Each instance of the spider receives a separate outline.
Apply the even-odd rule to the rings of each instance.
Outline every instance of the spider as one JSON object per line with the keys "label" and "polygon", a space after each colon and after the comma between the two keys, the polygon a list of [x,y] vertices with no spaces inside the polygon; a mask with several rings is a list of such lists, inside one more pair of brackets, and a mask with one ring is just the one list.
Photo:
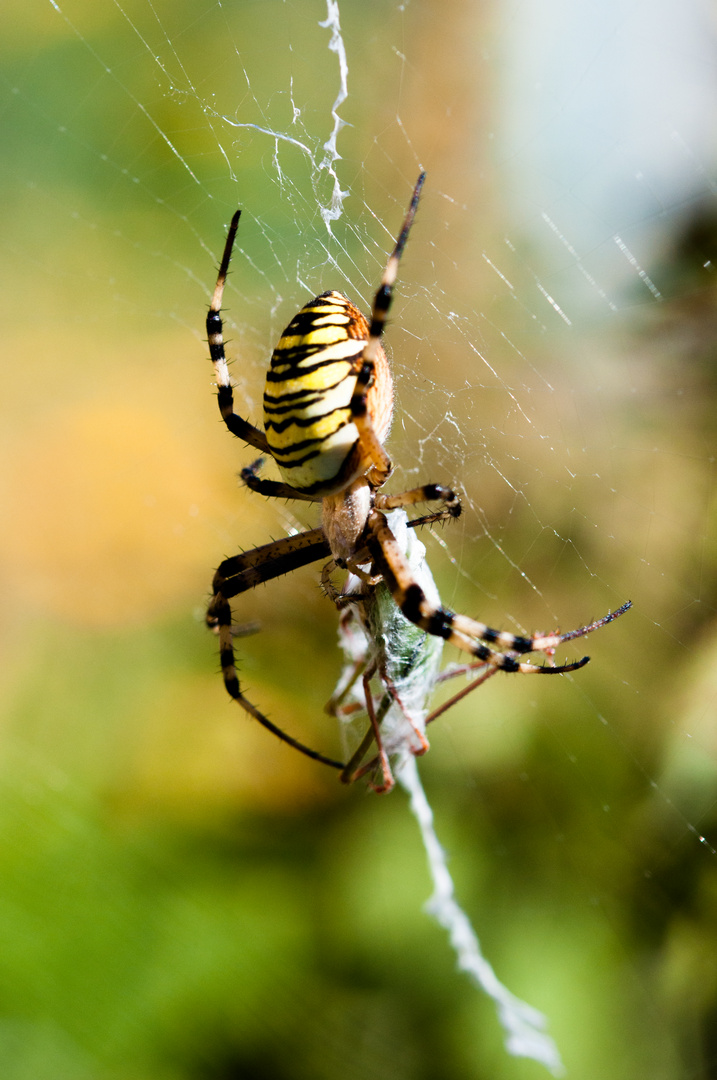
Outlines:
{"label": "spider", "polygon": [[[415,215],[425,177],[421,171],[400,232],[374,298],[370,321],[341,292],[327,291],[305,305],[287,326],[272,355],[264,391],[264,432],[236,414],[224,344],[221,311],[223,293],[241,213],[238,209],[231,221],[206,322],[210,355],[215,370],[220,414],[229,431],[263,455],[240,473],[246,486],[267,497],[321,502],[322,522],[318,527],[224,559],[215,573],[206,624],[219,635],[221,668],[227,692],[242,708],[276,736],[310,758],[341,771],[342,780],[353,780],[345,765],[306,746],[272,723],[241,691],[234,654],[231,599],[261,583],[321,559],[329,559],[329,569],[349,570],[370,589],[383,582],[403,616],[422,630],[452,644],[492,669],[527,674],[558,674],[581,669],[590,657],[557,666],[539,666],[521,661],[522,655],[539,651],[550,655],[564,642],[578,638],[624,613],[629,603],[597,622],[563,634],[517,636],[448,610],[428,598],[387,523],[386,511],[436,501],[442,504],[439,510],[409,522],[410,527],[460,516],[462,503],[451,488],[432,483],[390,496],[381,490],[394,469],[384,446],[392,419],[393,397],[391,373],[381,341],[400,262]],[[265,480],[259,474],[266,455],[277,463],[282,481]],[[382,754],[382,740],[374,710],[369,709],[373,736]]]}

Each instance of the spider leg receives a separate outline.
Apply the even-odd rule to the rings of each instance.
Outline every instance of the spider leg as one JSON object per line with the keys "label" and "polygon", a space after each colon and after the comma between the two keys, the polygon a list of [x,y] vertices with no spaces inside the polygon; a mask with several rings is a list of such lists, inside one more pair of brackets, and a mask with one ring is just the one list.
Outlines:
{"label": "spider leg", "polygon": [[372,308],[369,335],[361,360],[362,364],[350,402],[351,417],[359,433],[359,440],[366,460],[372,463],[368,471],[369,478],[373,486],[380,487],[388,478],[392,471],[391,461],[373,427],[368,408],[368,391],[374,383],[378,354],[388,312],[390,308],[399,264],[415,215],[426,173],[420,172],[403,225],[375,296]]}
{"label": "spider leg", "polygon": [[309,495],[285,483],[259,478],[258,473],[264,462],[265,458],[259,458],[249,466],[243,468],[240,473],[242,481],[253,491],[268,497],[302,500],[311,502],[320,501],[320,497]]}
{"label": "spider leg", "polygon": [[412,528],[442,520],[459,517],[462,511],[460,499],[450,488],[436,484],[427,484],[420,487],[392,495],[376,493],[374,506],[380,510],[388,510],[400,507],[411,506],[417,503],[439,500],[444,504],[440,511],[410,521],[406,524]]}
{"label": "spider leg", "polygon": [[[501,670],[524,673],[560,674],[578,669],[589,661],[589,657],[583,657],[580,661],[556,666],[538,666],[520,662],[512,653],[522,654],[555,649],[564,642],[584,636],[619,617],[632,606],[629,602],[595,622],[564,634],[542,635],[524,637],[493,629],[485,624],[442,608],[437,608],[428,601],[422,588],[414,579],[407,561],[395,539],[383,514],[373,509],[369,518],[366,542],[376,568],[382,575],[402,613],[411,621],[427,632],[440,637],[462,650]],[[492,650],[486,642],[496,645],[505,652]]]}
{"label": "spider leg", "polygon": [[231,221],[215,287],[206,320],[206,327],[211,359],[214,365],[218,390],[218,402],[221,416],[229,430],[234,434],[263,453],[269,453],[268,443],[263,432],[246,421],[234,412],[233,392],[224,347],[221,307],[224,288],[241,212],[237,210]]}
{"label": "spider leg", "polygon": [[237,693],[233,697],[242,708],[265,728],[285,743],[309,758],[338,770],[344,770],[344,764],[328,757],[308,747],[285,732],[273,723],[239,692],[237,686]]}
{"label": "spider leg", "polygon": [[378,348],[392,300],[393,289],[397,276],[399,265],[415,215],[426,174],[420,172],[402,228],[393,251],[389,259],[373,303],[369,336],[363,358],[365,364],[374,365]]}
{"label": "spider leg", "polygon": [[375,505],[377,509],[388,510],[420,503],[441,500],[445,507],[451,517],[459,517],[462,511],[460,500],[456,494],[450,488],[436,484],[426,484],[419,487],[391,495],[377,493],[375,497]]}
{"label": "spider leg", "polygon": [[329,715],[338,718],[340,709],[345,716],[348,711],[360,711],[361,705],[357,703],[344,704],[346,698],[358,679],[363,674],[367,663],[365,657],[357,659],[344,682],[339,684],[331,697],[324,707],[324,711]]}
{"label": "spider leg", "polygon": [[322,529],[316,530],[286,538],[224,560],[216,572],[213,585],[214,594],[207,611],[207,624],[218,632],[220,644],[220,659],[224,681],[228,693],[245,711],[280,739],[306,756],[342,771],[344,764],[321,754],[304,745],[275,725],[242,694],[237,674],[233,642],[231,606],[228,599],[257,585],[326,556],[330,551]]}
{"label": "spider leg", "polygon": [[[214,575],[213,590],[215,596],[219,594],[228,599],[250,589],[263,582],[270,580],[329,555],[330,551],[323,529],[319,528],[280,539],[223,560]],[[212,611],[213,600],[209,606],[207,617],[209,622]]]}
{"label": "spider leg", "polygon": [[[481,673],[471,680],[468,684],[449,699],[430,713],[425,722],[427,725],[435,720],[470,693],[479,687],[489,678],[497,673],[499,668],[493,665],[478,661],[476,665],[468,665],[469,668],[478,667],[483,667],[484,669]],[[449,673],[444,677],[448,678],[452,675],[457,675],[462,673],[461,669]]]}
{"label": "spider leg", "polygon": [[[386,757],[385,747],[378,740],[376,732],[380,730],[380,725],[390,706],[391,700],[396,704],[417,737],[419,743],[417,748],[410,748],[413,756],[421,756],[429,750],[430,746],[427,739],[405,708],[396,687],[384,672],[381,677],[387,692],[376,714],[372,698],[369,705],[370,689],[366,691],[366,710],[372,723],[364,738],[345,767],[340,777],[343,783],[353,783],[368,773],[372,772],[381,764],[385,784],[385,768],[384,764]],[[375,740],[380,751],[364,764],[360,764]],[[392,773],[390,787],[375,787],[376,792],[380,794],[391,790],[394,784]],[[443,707],[426,719],[426,723],[435,718]],[[461,696],[463,692],[449,703],[446,708]],[[373,718],[371,714],[372,708],[374,712]]]}
{"label": "spider leg", "polygon": [[[367,711],[370,721],[373,738],[376,743],[378,760],[380,764],[382,776],[382,781],[380,785],[372,785],[377,794],[388,793],[393,787],[395,782],[391,770],[387,753],[383,743],[380,727],[380,722],[377,716],[370,687],[370,681],[374,673],[374,669],[367,669],[364,673],[362,679]],[[364,774],[359,769],[357,774],[347,775],[349,769],[344,769],[340,778],[342,782],[350,783]]]}
{"label": "spider leg", "polygon": [[383,672],[381,676],[382,681],[407,722],[415,734],[417,742],[417,748],[410,750],[415,756],[422,756],[430,749],[430,745],[425,735],[406,708],[393,681],[389,677],[387,672]]}

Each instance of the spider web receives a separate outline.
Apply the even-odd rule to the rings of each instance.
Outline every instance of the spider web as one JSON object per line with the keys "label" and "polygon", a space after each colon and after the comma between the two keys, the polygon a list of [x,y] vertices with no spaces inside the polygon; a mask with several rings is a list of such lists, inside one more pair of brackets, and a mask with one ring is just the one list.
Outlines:
{"label": "spider web", "polygon": [[[700,4],[514,5],[437,13],[414,1],[380,6],[264,0],[262,5],[35,0],[12,8],[3,51],[5,237],[8,350],[3,492],[13,520],[3,542],[8,602],[6,701],[16,721],[8,759],[135,814],[154,808],[183,820],[189,805],[286,816],[327,804],[346,817],[356,872],[341,871],[392,932],[409,907],[387,867],[403,837],[398,806],[332,791],[222,707],[189,611],[206,592],[209,567],[224,555],[315,522],[309,509],[258,502],[237,490],[236,471],[251,459],[215,422],[202,321],[227,223],[238,203],[244,211],[227,295],[229,351],[244,416],[259,423],[265,359],[286,323],[307,297],[338,287],[367,310],[421,166],[429,176],[403,263],[388,332],[397,392],[391,491],[430,481],[456,483],[465,501],[462,522],[422,536],[445,605],[518,633],[579,626],[632,598],[634,611],[588,640],[592,664],[571,678],[493,680],[444,717],[421,769],[441,830],[444,819],[461,894],[492,960],[512,990],[543,1009],[573,1075],[709,1076],[714,1070],[715,977],[700,944],[716,937],[708,903],[715,886],[714,490],[713,263],[715,258],[714,23]],[[308,571],[259,591],[243,614],[261,621],[264,633],[240,644],[250,697],[302,740],[325,749],[329,735],[319,713],[340,668],[333,614]],[[519,1076],[522,1065],[497,1057],[487,1016],[475,1040],[462,997],[464,1067]],[[39,618],[50,624],[41,666],[57,685],[51,705],[34,689]],[[358,937],[376,930],[342,895]],[[409,1044],[379,1025],[373,1050]],[[338,1042],[339,1013],[324,1020]]]}

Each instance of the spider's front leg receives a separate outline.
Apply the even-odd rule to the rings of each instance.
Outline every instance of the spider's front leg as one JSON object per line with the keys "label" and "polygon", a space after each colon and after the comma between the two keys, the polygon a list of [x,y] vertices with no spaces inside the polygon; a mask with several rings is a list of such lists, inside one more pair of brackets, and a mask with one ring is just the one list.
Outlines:
{"label": "spider's front leg", "polygon": [[[385,516],[379,510],[373,510],[369,518],[366,542],[376,568],[382,575],[402,613],[411,621],[430,634],[440,637],[483,662],[506,672],[523,673],[561,674],[579,669],[590,661],[587,656],[578,661],[556,666],[539,666],[521,662],[516,656],[532,652],[551,652],[565,642],[579,638],[613,621],[632,607],[629,601],[616,610],[590,624],[564,634],[538,635],[524,637],[493,629],[488,625],[431,604],[420,586],[414,579],[409,566],[387,523]],[[492,649],[487,643],[498,646],[498,650]]]}
{"label": "spider's front leg", "polygon": [[215,287],[206,320],[206,327],[211,359],[214,366],[218,390],[218,402],[221,415],[228,429],[234,434],[263,453],[269,453],[268,443],[263,432],[246,421],[234,412],[233,391],[225,354],[221,313],[222,298],[241,212],[237,210],[231,221]]}
{"label": "spider's front leg", "polygon": [[[351,418],[358,432],[360,447],[366,474],[373,488],[380,488],[392,474],[393,466],[376,431],[377,427],[384,426],[388,430],[393,402],[392,387],[388,365],[381,344],[387,316],[393,300],[393,291],[400,262],[416,212],[426,172],[420,172],[404,222],[374,298],[368,335],[350,404]],[[385,418],[385,425],[375,421],[379,417]]]}

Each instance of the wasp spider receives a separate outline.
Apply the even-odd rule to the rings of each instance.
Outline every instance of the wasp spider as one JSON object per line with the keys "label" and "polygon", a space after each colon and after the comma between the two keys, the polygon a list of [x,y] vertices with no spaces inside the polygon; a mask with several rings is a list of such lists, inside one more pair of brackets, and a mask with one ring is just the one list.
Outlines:
{"label": "wasp spider", "polygon": [[[583,636],[626,611],[629,603],[596,623],[562,634],[517,636],[445,609],[427,597],[387,523],[385,511],[431,501],[442,503],[439,511],[414,520],[411,525],[460,516],[460,501],[451,489],[434,483],[390,496],[381,490],[393,471],[384,444],[392,419],[393,397],[391,373],[381,340],[401,257],[413,222],[425,174],[420,174],[402,228],[374,299],[370,322],[343,294],[329,290],[305,305],[286,328],[273,352],[264,389],[264,432],[241,418],[234,410],[233,392],[224,347],[221,308],[225,283],[241,211],[232,218],[206,323],[211,358],[215,369],[220,413],[230,432],[276,462],[283,481],[260,478],[261,458],[240,474],[249,488],[265,496],[321,502],[321,526],[225,559],[215,574],[206,623],[219,635],[222,673],[228,693],[242,708],[281,739],[308,756],[341,771],[343,779],[351,779],[344,764],[308,748],[273,724],[240,690],[233,645],[231,599],[265,581],[321,559],[329,559],[331,567],[351,571],[370,588],[383,581],[403,616],[423,631],[446,641],[495,670],[528,674],[558,674],[582,668],[589,658],[557,666],[539,666],[521,661],[523,654],[541,652],[550,655],[564,642]],[[381,750],[381,735],[374,711],[370,710],[373,737]]]}

